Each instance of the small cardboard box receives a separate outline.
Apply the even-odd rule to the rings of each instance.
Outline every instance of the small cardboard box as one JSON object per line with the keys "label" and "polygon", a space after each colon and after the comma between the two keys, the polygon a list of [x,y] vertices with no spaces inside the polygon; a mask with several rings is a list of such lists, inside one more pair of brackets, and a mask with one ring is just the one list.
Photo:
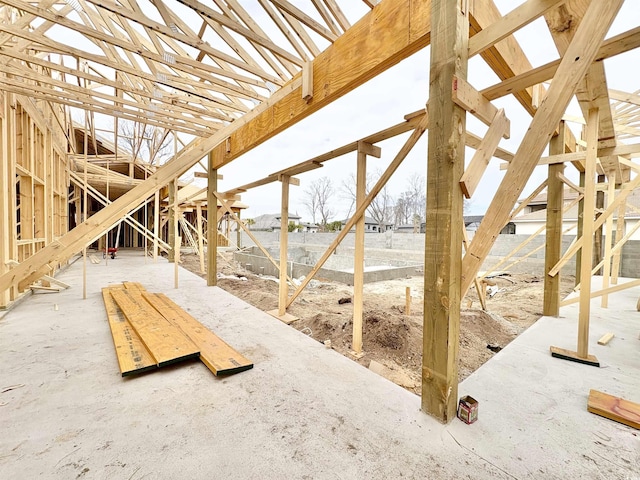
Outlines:
{"label": "small cardboard box", "polygon": [[472,397],[467,395],[460,398],[458,408],[457,415],[459,419],[468,424],[472,424],[477,420],[478,416],[478,401]]}

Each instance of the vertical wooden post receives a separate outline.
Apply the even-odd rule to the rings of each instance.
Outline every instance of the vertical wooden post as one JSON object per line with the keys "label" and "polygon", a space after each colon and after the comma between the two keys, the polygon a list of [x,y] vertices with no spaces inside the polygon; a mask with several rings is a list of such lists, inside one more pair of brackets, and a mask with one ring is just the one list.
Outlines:
{"label": "vertical wooden post", "polygon": [[156,190],[154,196],[154,213],[153,211],[154,219],[154,228],[153,251],[153,258],[154,262],[157,262],[158,252],[158,239],[161,235],[159,226],[160,206],[160,200],[159,196],[160,194],[159,190]]}
{"label": "vertical wooden post", "polygon": [[207,286],[217,286],[217,249],[218,243],[217,220],[218,209],[217,206],[217,199],[215,195],[217,191],[217,169],[214,168],[214,160],[213,155],[210,151],[208,159],[208,176],[207,199]]}
{"label": "vertical wooden post", "polygon": [[205,269],[204,245],[203,236],[203,225],[202,210],[202,206],[199,200],[196,204],[197,220],[198,242],[198,246],[200,265],[200,272],[204,274],[206,270]]}
{"label": "vertical wooden post", "polygon": [[173,262],[175,258],[175,249],[173,248],[175,244],[175,236],[177,220],[175,214],[175,207],[177,200],[177,179],[174,179],[169,182],[168,189],[168,208],[167,212],[168,218],[167,224],[168,232],[168,243],[171,247],[168,252],[168,261]]}
{"label": "vertical wooden post", "polygon": [[582,266],[580,276],[580,304],[577,355],[585,360],[588,356],[588,344],[591,290],[591,264],[589,260],[593,254],[594,221],[595,201],[595,170],[597,158],[599,115],[599,110],[595,108],[589,110],[587,122],[587,145],[585,165],[584,210],[583,227]]}
{"label": "vertical wooden post", "polygon": [[452,87],[454,76],[467,79],[469,19],[465,1],[433,0],[431,10],[431,41],[429,117],[436,120],[430,123],[428,143],[425,255],[422,391],[421,408],[445,424],[456,416],[458,388],[458,347],[459,343],[462,239],[462,194],[459,183],[464,167],[466,112],[452,101]]}
{"label": "vertical wooden post", "polygon": [[[357,221],[355,225],[355,251],[353,285],[353,313],[352,350],[355,355],[361,354],[362,350],[363,306],[364,262],[365,222],[365,217],[363,214]],[[356,185],[356,210],[363,204],[366,194],[366,152],[359,142],[357,156]]]}
{"label": "vertical wooden post", "polygon": [[[87,176],[88,154],[88,139],[87,126],[88,112],[85,111],[84,143],[84,161],[83,194],[84,215],[83,222],[87,221],[89,209],[88,208],[88,180]],[[87,248],[84,244],[83,253],[83,299],[87,299],[87,287],[86,283],[87,269]]]}
{"label": "vertical wooden post", "polygon": [[[0,91],[0,97],[3,97],[0,106],[3,110],[0,119],[0,227],[3,237],[0,243],[0,276],[11,268],[6,263],[11,260],[10,253],[10,241],[16,235],[10,220],[10,212],[15,209],[14,200],[10,193],[10,184],[14,182],[14,177],[9,174],[11,167],[15,160],[11,146],[10,141],[9,129],[11,120],[10,116],[9,99],[9,94]],[[10,300],[9,289],[0,291],[0,308],[6,307]]]}
{"label": "vertical wooden post", "polygon": [[282,186],[281,203],[280,247],[279,268],[279,290],[278,317],[284,317],[286,313],[286,307],[288,296],[287,269],[288,253],[288,215],[289,193],[289,186],[290,176],[284,175],[280,178]]}
{"label": "vertical wooden post", "polygon": [[[600,263],[603,258],[603,224],[594,231],[594,245],[592,263],[592,268]],[[595,213],[596,222],[601,215],[604,208],[604,200],[605,196],[603,190],[596,190]],[[605,183],[605,175],[598,175],[597,179],[597,183]],[[602,275],[602,267],[596,271],[595,275]]]}
{"label": "vertical wooden post", "polygon": [[[580,239],[583,235],[584,213],[584,197],[578,202],[578,207],[577,230],[576,239]],[[575,277],[575,286],[578,286],[580,282],[580,276],[582,269],[582,259],[585,258],[582,253],[582,249],[580,249],[576,252],[575,259],[576,270]],[[579,186],[584,189],[585,183],[585,172],[579,172]]]}
{"label": "vertical wooden post", "polygon": [[[617,218],[615,241],[616,243],[624,237],[625,224],[626,202],[624,202],[619,208]],[[611,277],[611,283],[615,285],[618,283],[618,279],[620,268],[621,253],[622,249],[617,249],[613,257],[613,263]]]}
{"label": "vertical wooden post", "polygon": [[[609,215],[605,222],[606,228],[604,250],[604,266],[602,272],[602,289],[605,290],[609,287],[611,270],[611,255],[613,231],[613,215]],[[616,175],[615,169],[607,174],[608,183],[607,200],[607,205],[610,205],[613,201],[615,193]],[[608,308],[608,294],[603,294],[601,298],[601,308]]]}
{"label": "vertical wooden post", "polygon": [[411,313],[411,287],[407,286],[405,290],[405,315],[410,315]]}
{"label": "vertical wooden post", "polygon": [[237,214],[236,229],[236,246],[238,250],[242,248],[241,245],[241,225],[240,227],[241,222],[240,219],[241,215],[241,211],[239,208]]}
{"label": "vertical wooden post", "polygon": [[[564,185],[557,175],[564,173],[564,163],[550,164],[548,170],[546,227],[545,250],[545,266],[544,289],[543,315],[559,317],[560,301],[560,283],[561,272],[554,276],[548,275],[550,271],[560,259],[562,254],[563,210],[563,195]],[[549,155],[563,154],[565,149],[565,122],[561,121],[559,127],[559,134],[551,138],[549,149]]]}

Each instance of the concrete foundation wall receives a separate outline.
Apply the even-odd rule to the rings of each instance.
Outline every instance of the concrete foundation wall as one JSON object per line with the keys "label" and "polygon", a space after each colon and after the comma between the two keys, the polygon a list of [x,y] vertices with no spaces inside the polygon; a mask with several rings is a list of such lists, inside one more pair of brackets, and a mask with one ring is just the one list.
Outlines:
{"label": "concrete foundation wall", "polygon": [[[366,261],[376,264],[393,261],[422,264],[424,256],[424,234],[388,232],[382,234],[365,234]],[[542,276],[544,269],[544,236],[538,236],[518,252],[514,258],[502,265],[499,269],[517,272],[528,272]],[[289,244],[291,248],[303,246],[307,252],[319,252],[319,256],[336,237],[337,233],[289,233]],[[631,240],[623,247],[622,252],[620,276],[640,279],[640,240]],[[484,270],[489,269],[528,238],[528,235],[505,235],[499,236],[490,254],[482,268]],[[336,257],[346,257],[346,267],[335,266],[330,268],[351,268],[354,248],[354,232],[349,232],[336,251]],[[273,247],[279,245],[279,232],[252,232],[265,247]],[[562,274],[575,275],[575,262],[573,258],[562,270]],[[575,236],[565,236],[563,240],[563,252],[567,249]],[[515,265],[509,266],[511,262],[525,256],[540,246],[539,250]],[[243,231],[242,244],[246,247],[254,244]]]}
{"label": "concrete foundation wall", "polygon": [[[258,274],[270,275],[277,277],[279,274],[278,270],[269,259],[265,257],[257,247],[253,247],[245,251],[234,253],[234,259],[239,262],[248,270]],[[410,265],[406,266],[378,270],[364,271],[364,283],[388,280],[416,275],[421,269],[421,265]],[[330,268],[321,268],[314,278],[318,280],[333,281],[353,286],[353,273]],[[307,264],[297,262],[292,259],[288,264],[288,273],[293,279],[308,275],[316,261]],[[343,256],[343,260],[338,263],[346,263],[346,259],[350,258],[351,264],[343,267],[344,270],[353,268],[353,257]],[[274,258],[278,258],[270,248],[269,252]],[[295,250],[292,256],[290,250],[290,258],[295,256]]]}

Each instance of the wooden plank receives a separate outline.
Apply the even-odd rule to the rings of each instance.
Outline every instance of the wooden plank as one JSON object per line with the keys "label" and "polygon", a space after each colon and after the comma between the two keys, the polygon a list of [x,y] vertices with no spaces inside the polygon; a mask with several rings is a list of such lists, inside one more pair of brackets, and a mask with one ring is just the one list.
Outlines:
{"label": "wooden plank", "polygon": [[112,287],[102,289],[102,294],[119,366],[121,373],[123,377],[151,370],[156,369],[157,365],[155,360],[128,321],[111,296]]}
{"label": "wooden plank", "polygon": [[288,223],[289,201],[289,183],[290,177],[283,175],[281,179],[281,213],[280,236],[279,280],[279,289],[278,314],[283,316],[286,312],[286,306],[288,294],[287,272],[288,256]]}
{"label": "wooden plank", "polygon": [[[488,126],[491,126],[496,119],[500,111],[495,106],[465,80],[454,76],[452,84],[452,97],[454,102],[461,107],[473,114],[480,120]],[[500,131],[500,135],[507,139],[509,138],[510,127],[510,123],[503,110],[502,114],[504,117],[499,124],[504,128]]]}
{"label": "wooden plank", "polygon": [[606,345],[613,339],[615,335],[613,333],[609,332],[610,333],[607,333],[600,338],[597,343],[600,345]]}
{"label": "wooden plank", "polygon": [[428,106],[429,116],[437,120],[430,124],[428,140],[424,289],[422,384],[421,408],[445,424],[456,417],[458,397],[458,362],[461,294],[460,283],[462,248],[462,229],[463,199],[459,184],[464,168],[466,111],[452,99],[451,87],[454,81],[466,78],[469,30],[468,11],[461,10],[461,3],[444,0],[434,0],[432,7],[432,36]]}
{"label": "wooden plank", "polygon": [[536,114],[502,181],[479,227],[463,260],[462,281],[462,296],[466,293],[481,264],[483,263],[500,231],[506,223],[511,211],[528,180],[567,107],[578,84],[591,64],[609,27],[624,0],[613,0],[606,3],[592,2],[568,50],[559,67],[547,94]]}
{"label": "wooden plank", "polygon": [[[606,293],[609,294],[635,287],[640,286],[640,279],[636,279],[610,287],[605,290],[598,290],[591,293],[591,298],[595,298],[602,295]],[[577,296],[572,298],[562,301],[561,306],[565,306],[580,302],[579,301],[579,296]]]}
{"label": "wooden plank", "polygon": [[600,363],[596,357],[592,355],[588,355],[585,357],[578,355],[576,352],[554,346],[550,346],[550,350],[552,357],[592,366],[600,367]]}
{"label": "wooden plank", "polygon": [[159,312],[162,316],[182,330],[200,350],[200,360],[216,375],[226,375],[236,373],[253,368],[253,363],[230,346],[185,311],[165,295],[157,293],[142,293],[143,296],[149,304]]}
{"label": "wooden plank", "polygon": [[466,198],[471,198],[481,179],[497,147],[501,137],[508,128],[508,121],[502,108],[497,113],[474,155],[464,172],[460,180],[460,186]]}
{"label": "wooden plank", "polygon": [[636,403],[595,390],[591,389],[588,397],[587,410],[592,413],[626,425],[636,429],[640,429],[640,404]]}
{"label": "wooden plank", "polygon": [[116,303],[122,310],[125,316],[151,354],[159,367],[185,360],[199,357],[199,351],[195,344],[179,329],[161,315],[146,302],[142,296],[142,292],[133,294],[131,290],[112,290],[111,294]]}

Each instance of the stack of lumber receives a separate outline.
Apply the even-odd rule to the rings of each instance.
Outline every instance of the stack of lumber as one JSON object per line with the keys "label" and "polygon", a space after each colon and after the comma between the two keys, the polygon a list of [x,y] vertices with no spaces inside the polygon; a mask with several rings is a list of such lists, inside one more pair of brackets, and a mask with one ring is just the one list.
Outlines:
{"label": "stack of lumber", "polygon": [[133,282],[125,282],[121,285],[111,286],[102,289],[103,297],[121,373],[123,377],[151,370],[185,360],[199,358],[216,375],[232,374],[253,368],[253,363],[239,353],[163,294],[147,292],[141,284]]}

